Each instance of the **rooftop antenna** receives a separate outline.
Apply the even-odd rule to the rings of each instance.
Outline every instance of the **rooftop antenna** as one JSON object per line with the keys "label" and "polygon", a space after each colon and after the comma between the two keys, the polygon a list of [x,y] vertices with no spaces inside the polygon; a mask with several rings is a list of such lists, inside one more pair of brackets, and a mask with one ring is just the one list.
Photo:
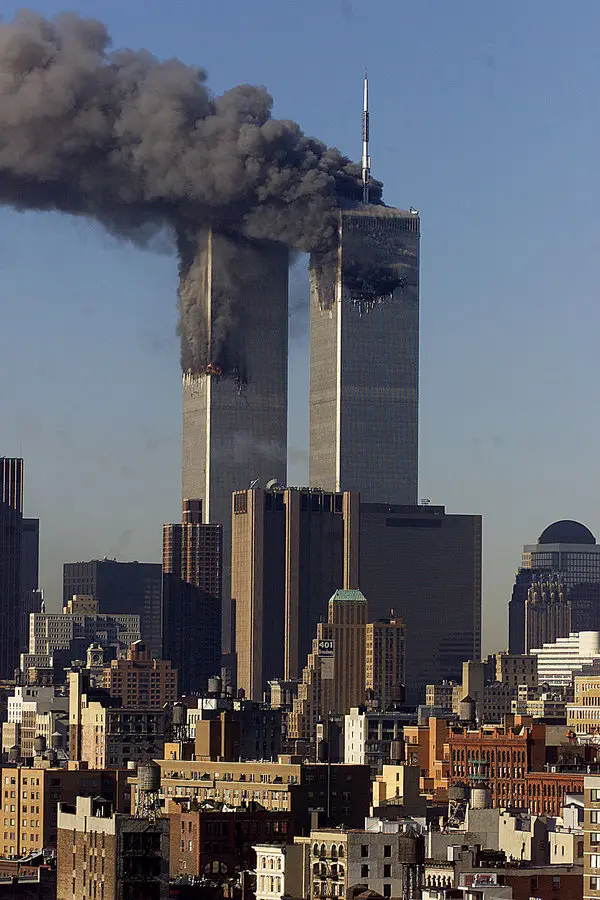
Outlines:
{"label": "rooftop antenna", "polygon": [[368,77],[366,69],[363,84],[363,102],[362,125],[362,141],[363,139],[361,166],[363,190],[363,202],[368,205],[369,199],[369,191],[371,160],[369,154],[369,122],[368,99]]}

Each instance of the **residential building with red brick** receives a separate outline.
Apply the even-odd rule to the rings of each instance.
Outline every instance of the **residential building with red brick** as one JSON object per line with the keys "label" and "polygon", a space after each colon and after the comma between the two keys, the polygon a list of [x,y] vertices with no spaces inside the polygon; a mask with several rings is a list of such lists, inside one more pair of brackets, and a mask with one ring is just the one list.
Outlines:
{"label": "residential building with red brick", "polygon": [[112,697],[119,698],[121,708],[160,709],[167,703],[174,703],[177,699],[178,677],[169,660],[155,659],[149,645],[142,640],[131,643],[126,658],[112,660],[109,666],[104,669],[103,685]]}

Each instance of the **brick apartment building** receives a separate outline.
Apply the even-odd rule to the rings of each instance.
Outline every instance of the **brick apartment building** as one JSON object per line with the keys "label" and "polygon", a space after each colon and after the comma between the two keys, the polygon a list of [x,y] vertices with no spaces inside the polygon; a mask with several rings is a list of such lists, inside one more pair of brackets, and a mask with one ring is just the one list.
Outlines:
{"label": "brick apartment building", "polygon": [[562,772],[531,772],[526,774],[525,779],[526,790],[525,795],[525,806],[535,815],[560,816],[564,801],[565,794],[584,794],[584,773]]}
{"label": "brick apartment building", "polygon": [[74,803],[77,796],[102,796],[112,803],[118,811],[129,811],[131,790],[127,780],[132,771],[102,771],[83,768],[64,769],[53,767],[4,766],[2,770],[2,812],[0,816],[0,853],[4,856],[25,856],[33,852],[56,846],[57,832],[57,807],[59,802]]}
{"label": "brick apartment building", "polygon": [[252,846],[257,843],[282,844],[292,843],[294,818],[291,812],[285,811],[267,810],[253,804],[246,808],[215,807],[211,804],[201,805],[185,799],[169,803],[170,839],[170,873],[172,878],[182,875],[204,875],[230,877],[239,871],[254,870],[256,863],[256,855]]}
{"label": "brick apartment building", "polygon": [[85,897],[101,900],[131,900],[145,898],[153,900],[167,900],[169,893],[169,833],[168,820],[161,818],[153,821],[113,812],[110,804],[103,799],[78,797],[75,806],[60,803],[58,814],[57,877],[57,897],[61,900],[80,900]]}
{"label": "brick apartment building", "polygon": [[149,645],[142,641],[137,641],[132,643],[128,650],[126,659],[114,659],[103,671],[103,685],[112,697],[120,698],[121,708],[162,709],[165,703],[174,703],[177,699],[177,672],[173,669],[170,660],[155,659]]}
{"label": "brick apartment building", "polygon": [[546,759],[545,726],[540,723],[526,726],[482,728],[476,730],[452,729],[448,736],[450,768],[450,783],[467,782],[472,785],[484,782],[491,790],[493,806],[524,806],[526,802],[526,774],[530,771],[542,772]]}

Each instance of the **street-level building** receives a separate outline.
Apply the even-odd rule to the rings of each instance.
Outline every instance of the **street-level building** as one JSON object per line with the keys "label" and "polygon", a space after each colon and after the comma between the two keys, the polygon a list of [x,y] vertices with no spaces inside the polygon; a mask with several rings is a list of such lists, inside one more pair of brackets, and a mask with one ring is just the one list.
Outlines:
{"label": "street-level building", "polygon": [[368,813],[370,801],[370,772],[368,766],[351,766],[340,764],[303,763],[296,757],[281,756],[278,762],[229,762],[180,759],[156,759],[161,771],[161,793],[166,809],[170,809],[170,802],[182,798],[195,798],[198,803],[208,801],[235,806],[250,802],[260,803],[265,809],[293,813],[296,833],[300,833],[310,825],[312,811],[319,811],[334,823],[351,827],[359,827]]}
{"label": "street-level building", "polygon": [[169,822],[163,818],[150,820],[113,812],[111,804],[102,798],[77,797],[75,805],[60,803],[58,813],[57,896],[63,900],[79,900],[90,897],[99,900],[121,900],[125,898],[148,897],[154,900],[166,900],[169,896]]}

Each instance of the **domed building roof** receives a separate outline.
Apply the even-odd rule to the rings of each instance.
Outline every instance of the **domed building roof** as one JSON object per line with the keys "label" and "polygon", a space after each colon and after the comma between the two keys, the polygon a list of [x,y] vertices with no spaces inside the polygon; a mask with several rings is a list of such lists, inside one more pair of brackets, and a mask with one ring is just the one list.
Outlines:
{"label": "domed building roof", "polygon": [[596,541],[595,537],[587,527],[580,523],[572,520],[560,520],[549,525],[542,533],[538,539],[538,544],[582,544],[595,545]]}

